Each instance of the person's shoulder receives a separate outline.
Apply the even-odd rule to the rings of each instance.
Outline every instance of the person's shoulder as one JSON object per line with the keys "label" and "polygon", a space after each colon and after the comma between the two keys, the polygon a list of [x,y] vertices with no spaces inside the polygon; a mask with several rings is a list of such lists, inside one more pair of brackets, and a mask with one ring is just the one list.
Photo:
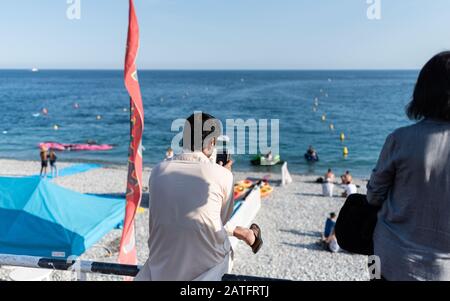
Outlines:
{"label": "person's shoulder", "polygon": [[218,174],[225,177],[232,177],[232,172],[228,169],[218,164],[216,164],[212,163],[212,164],[207,163],[204,165],[206,165]]}
{"label": "person's shoulder", "polygon": [[224,167],[218,164],[209,163],[205,163],[201,165],[210,171],[213,177],[218,181],[222,181],[226,183],[231,183],[233,179],[233,175],[231,171]]}
{"label": "person's shoulder", "polygon": [[412,124],[400,127],[394,130],[389,136],[395,139],[398,138],[409,135],[413,133],[417,133],[417,131],[421,128],[425,127],[429,124],[425,121],[427,120],[423,120]]}
{"label": "person's shoulder", "polygon": [[418,124],[413,124],[411,125],[403,126],[396,129],[391,133],[391,135],[396,136],[405,132],[407,132],[413,130],[417,125]]}

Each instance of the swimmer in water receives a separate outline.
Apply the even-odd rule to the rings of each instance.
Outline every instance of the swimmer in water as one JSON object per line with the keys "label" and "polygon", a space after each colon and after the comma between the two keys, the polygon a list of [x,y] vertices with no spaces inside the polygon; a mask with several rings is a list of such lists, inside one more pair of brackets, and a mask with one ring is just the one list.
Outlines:
{"label": "swimmer in water", "polygon": [[318,155],[314,148],[310,145],[308,148],[308,149],[305,154],[305,158],[309,161],[318,161],[319,159]]}

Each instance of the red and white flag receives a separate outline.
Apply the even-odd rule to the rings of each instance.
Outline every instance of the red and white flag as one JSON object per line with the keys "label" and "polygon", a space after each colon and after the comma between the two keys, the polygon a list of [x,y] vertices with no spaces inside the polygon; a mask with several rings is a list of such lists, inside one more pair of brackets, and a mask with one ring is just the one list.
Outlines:
{"label": "red and white flag", "polygon": [[127,188],[126,193],[126,209],[122,236],[120,244],[119,263],[133,265],[137,264],[137,255],[135,241],[135,234],[134,219],[142,197],[142,138],[144,127],[144,112],[141,93],[137,73],[136,60],[139,47],[139,28],[133,0],[129,0],[129,22],[124,74],[125,78],[125,85],[130,96],[130,140],[128,170]]}

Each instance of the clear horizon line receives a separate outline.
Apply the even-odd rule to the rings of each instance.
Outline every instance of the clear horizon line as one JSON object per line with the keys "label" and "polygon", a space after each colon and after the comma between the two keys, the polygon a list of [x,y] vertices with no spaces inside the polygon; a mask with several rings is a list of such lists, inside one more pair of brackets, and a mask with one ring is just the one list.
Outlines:
{"label": "clear horizon line", "polygon": [[[138,67],[138,71],[198,71],[202,72],[209,71],[248,71],[255,72],[260,71],[264,72],[271,71],[280,71],[285,72],[294,71],[419,71],[421,68],[340,68],[335,68],[327,69],[323,68],[311,69],[310,68],[306,69],[295,69],[269,68],[265,69],[261,68],[257,68],[253,69],[249,68],[210,68],[200,69],[191,68],[193,69],[185,68],[145,68],[139,69]],[[43,68],[39,68],[38,71],[123,71],[123,69],[115,68]],[[33,69],[23,68],[0,68],[0,70],[7,71],[30,71]]]}

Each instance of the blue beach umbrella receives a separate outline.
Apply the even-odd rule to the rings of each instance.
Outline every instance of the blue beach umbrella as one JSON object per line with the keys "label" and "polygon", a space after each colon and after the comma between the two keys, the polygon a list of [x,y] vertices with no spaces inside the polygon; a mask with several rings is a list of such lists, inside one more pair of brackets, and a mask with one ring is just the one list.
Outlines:
{"label": "blue beach umbrella", "polygon": [[47,180],[43,180],[38,177],[14,178],[6,178],[0,177],[0,253],[3,254],[66,258],[73,255],[80,256],[106,234],[123,222],[125,206],[125,201],[121,199],[114,199],[82,194],[61,187]]}

